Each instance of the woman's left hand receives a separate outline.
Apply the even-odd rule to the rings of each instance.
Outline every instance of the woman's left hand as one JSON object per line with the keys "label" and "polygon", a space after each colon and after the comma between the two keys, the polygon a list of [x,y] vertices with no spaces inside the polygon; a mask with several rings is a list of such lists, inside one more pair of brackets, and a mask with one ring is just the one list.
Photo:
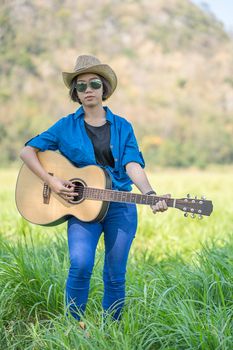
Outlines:
{"label": "woman's left hand", "polygon": [[[162,200],[158,201],[155,205],[151,205],[151,208],[154,214],[156,214],[158,212],[163,212],[167,210],[168,208],[168,207],[165,200]],[[158,197],[168,198],[171,198],[171,194],[167,194],[163,195]]]}

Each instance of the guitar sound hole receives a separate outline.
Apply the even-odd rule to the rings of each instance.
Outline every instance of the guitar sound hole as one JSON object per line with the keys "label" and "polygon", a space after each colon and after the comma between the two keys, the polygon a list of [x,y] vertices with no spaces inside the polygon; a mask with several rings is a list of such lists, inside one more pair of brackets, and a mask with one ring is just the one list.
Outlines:
{"label": "guitar sound hole", "polygon": [[79,180],[75,179],[71,179],[73,180],[69,180],[75,185],[75,189],[74,192],[78,194],[71,200],[68,202],[75,204],[82,201],[83,199],[83,193],[84,187],[84,183]]}

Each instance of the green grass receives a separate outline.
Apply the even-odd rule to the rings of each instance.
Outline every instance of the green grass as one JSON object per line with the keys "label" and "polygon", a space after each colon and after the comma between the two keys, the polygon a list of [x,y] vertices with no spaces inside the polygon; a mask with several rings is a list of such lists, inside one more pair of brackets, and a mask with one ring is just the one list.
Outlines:
{"label": "green grass", "polygon": [[204,194],[214,202],[214,212],[210,217],[200,221],[184,218],[181,211],[170,209],[167,213],[153,215],[149,207],[139,207],[139,226],[130,254],[127,272],[127,294],[123,320],[118,324],[112,322],[110,318],[103,329],[101,301],[103,291],[102,272],[104,251],[102,237],[98,247],[91,284],[89,300],[84,320],[87,324],[91,337],[87,339],[78,328],[75,320],[65,317],[64,298],[64,289],[68,268],[68,256],[66,236],[66,224],[50,228],[34,226],[23,220],[16,211],[14,200],[14,189],[16,174],[15,170],[1,170],[0,255],[0,349],[18,350],[71,349],[142,349],[149,350],[156,349],[183,350],[192,349],[213,350],[232,349],[233,337],[233,236],[232,228],[233,208],[231,193],[233,183],[230,169],[221,168],[203,171],[163,170],[149,177],[161,194],[170,192],[172,196],[180,198],[185,196],[187,192],[200,196]]}

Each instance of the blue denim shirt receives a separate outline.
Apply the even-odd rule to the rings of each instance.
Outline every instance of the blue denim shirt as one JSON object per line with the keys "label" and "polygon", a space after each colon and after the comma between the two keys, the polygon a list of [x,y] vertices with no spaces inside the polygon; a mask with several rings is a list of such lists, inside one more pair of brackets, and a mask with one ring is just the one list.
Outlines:
{"label": "blue denim shirt", "polygon": [[[77,167],[83,167],[89,165],[97,165],[95,157],[94,150],[92,143],[86,132],[84,121],[84,110],[82,105],[76,112],[68,115],[59,120],[46,131],[26,142],[27,145],[40,149],[40,151],[51,150],[57,150],[69,160]],[[111,123],[110,130],[111,131],[110,146],[115,164],[114,169],[110,166],[102,166],[110,175],[112,182],[112,188],[117,190],[130,191],[132,188],[132,181],[127,174],[125,170],[126,164],[130,162],[138,162],[144,169],[145,165],[142,154],[139,150],[132,126],[127,120],[112,113],[108,107],[104,107],[106,114],[106,119]]]}

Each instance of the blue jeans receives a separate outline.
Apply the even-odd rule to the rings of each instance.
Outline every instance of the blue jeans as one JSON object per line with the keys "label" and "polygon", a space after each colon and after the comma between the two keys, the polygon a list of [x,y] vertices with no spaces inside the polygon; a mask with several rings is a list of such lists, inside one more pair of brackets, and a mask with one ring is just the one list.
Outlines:
{"label": "blue jeans", "polygon": [[73,216],[68,222],[68,241],[70,261],[70,267],[68,277],[66,284],[66,300],[69,310],[73,317],[79,320],[80,316],[84,314],[88,297],[91,274],[93,269],[96,249],[101,233],[104,232],[105,254],[103,273],[104,291],[102,306],[105,313],[111,312],[114,319],[120,319],[122,308],[124,304],[125,292],[125,283],[126,265],[131,244],[135,236],[137,227],[137,210],[135,204],[119,203],[111,202],[106,216],[101,222],[87,223],[81,221]]}

